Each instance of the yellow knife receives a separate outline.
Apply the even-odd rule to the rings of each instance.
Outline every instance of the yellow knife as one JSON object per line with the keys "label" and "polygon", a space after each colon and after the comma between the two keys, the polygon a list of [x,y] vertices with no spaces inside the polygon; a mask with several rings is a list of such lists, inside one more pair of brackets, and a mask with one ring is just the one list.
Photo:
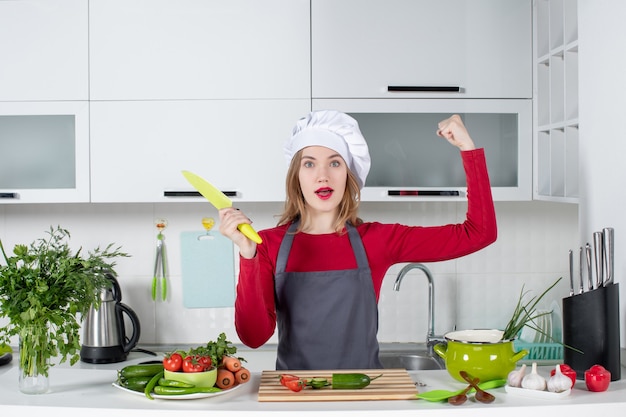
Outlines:
{"label": "yellow knife", "polygon": [[[232,207],[232,201],[222,192],[200,176],[188,171],[182,171],[182,173],[189,183],[214,206],[219,210],[223,208]],[[250,224],[244,223],[238,225],[238,229],[248,238],[258,244],[262,243],[262,239],[260,237]]]}

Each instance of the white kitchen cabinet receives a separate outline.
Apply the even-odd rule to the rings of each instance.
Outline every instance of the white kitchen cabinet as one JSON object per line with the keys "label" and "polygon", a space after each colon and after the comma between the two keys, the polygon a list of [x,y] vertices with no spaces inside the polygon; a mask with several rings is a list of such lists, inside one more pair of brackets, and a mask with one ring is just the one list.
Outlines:
{"label": "white kitchen cabinet", "polygon": [[88,0],[22,0],[20,1],[0,1],[0,101],[73,100],[88,100]]}
{"label": "white kitchen cabinet", "polygon": [[343,111],[354,117],[367,141],[372,161],[372,166],[361,195],[363,201],[409,202],[414,201],[461,201],[466,199],[466,180],[458,150],[436,135],[437,123],[453,114],[460,114],[477,147],[484,147],[494,200],[509,201],[528,201],[532,199],[532,100],[479,100],[457,99],[402,100],[386,99],[313,99],[313,110],[333,108]]}
{"label": "white kitchen cabinet", "polygon": [[217,0],[91,0],[89,13],[90,35],[90,91],[92,100],[243,99],[297,99],[310,97],[310,13],[309,0],[231,0],[226,2]]}
{"label": "white kitchen cabinet", "polygon": [[91,170],[92,202],[206,202],[203,197],[184,196],[194,190],[181,174],[181,170],[189,170],[203,177],[221,190],[232,192],[232,201],[283,201],[285,197],[284,182],[287,169],[282,147],[297,120],[307,114],[310,109],[310,100],[186,100],[164,101],[104,101],[91,103]]}
{"label": "white kitchen cabinet", "polygon": [[535,118],[534,132],[535,154],[534,176],[535,180],[533,196],[537,200],[577,203],[579,196],[579,150],[578,113],[578,55],[577,0],[536,0],[534,13],[535,25],[534,39],[536,55],[534,61],[534,76],[536,80],[534,112]]}
{"label": "white kitchen cabinet", "polygon": [[[532,0],[385,0],[364,2],[360,0],[312,0],[312,98],[532,98]],[[397,91],[389,91],[391,87],[397,87]]]}
{"label": "white kitchen cabinet", "polygon": [[0,102],[0,154],[2,158],[0,165],[0,204],[32,203],[89,202],[89,104],[85,101],[41,101],[39,102]]}

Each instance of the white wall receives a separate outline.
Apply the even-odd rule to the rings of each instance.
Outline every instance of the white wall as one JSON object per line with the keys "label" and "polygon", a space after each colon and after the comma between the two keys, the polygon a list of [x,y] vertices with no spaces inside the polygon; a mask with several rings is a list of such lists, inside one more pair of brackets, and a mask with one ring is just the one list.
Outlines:
{"label": "white wall", "polygon": [[626,63],[626,27],[623,20],[626,15],[626,2],[619,0],[578,0],[579,10],[579,84],[580,182],[581,186],[580,211],[580,223],[581,241],[590,240],[593,232],[608,226],[615,228],[615,281],[620,283],[620,297],[621,347],[626,346],[626,291],[624,277],[626,270],[626,220],[623,195],[626,179],[626,166],[623,159],[626,154],[626,135],[623,130],[626,111],[626,79],[623,74]]}
{"label": "white wall", "polygon": [[[216,211],[206,202],[190,204],[90,204],[0,205],[0,237],[8,250],[18,243],[28,244],[38,238],[44,237],[44,231],[58,224],[70,231],[72,247],[82,246],[85,250],[115,242],[133,257],[120,259],[116,268],[122,288],[123,301],[138,313],[142,327],[141,344],[185,344],[204,343],[224,330],[231,341],[239,342],[233,327],[233,308],[185,309],[182,302],[179,235],[183,231],[202,230],[201,217],[216,216]],[[427,265],[435,277],[436,313],[436,333],[442,334],[453,329],[484,328],[502,328],[508,320],[523,285],[537,295],[558,278],[563,277],[562,284],[546,298],[546,308],[553,299],[559,302],[568,292],[567,265],[567,250],[578,245],[578,209],[575,205],[538,202],[511,203],[499,202],[496,206],[499,228],[498,241],[483,251],[458,260]],[[424,342],[427,330],[427,282],[420,272],[412,272],[406,277],[398,293],[392,290],[395,277],[402,265],[392,267],[384,283],[379,306],[381,323],[379,337],[382,342]],[[457,222],[464,218],[466,205],[462,203],[368,203],[364,204],[361,213],[364,220],[426,225],[434,225]],[[170,223],[165,232],[170,269],[170,298],[165,302],[153,302],[149,296],[157,232],[153,221],[164,217]],[[252,219],[257,229],[273,226],[283,204],[239,204]]]}

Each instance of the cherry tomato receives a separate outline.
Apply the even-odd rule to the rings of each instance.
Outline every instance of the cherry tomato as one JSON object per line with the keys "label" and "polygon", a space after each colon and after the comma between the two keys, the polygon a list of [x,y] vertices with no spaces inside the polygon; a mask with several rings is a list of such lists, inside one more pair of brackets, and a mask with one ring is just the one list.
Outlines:
{"label": "cherry tomato", "polygon": [[609,386],[611,378],[611,373],[602,366],[600,365],[594,365],[585,372],[585,382],[589,391],[595,392],[599,392],[606,391]]}
{"label": "cherry tomato", "polygon": [[[574,386],[577,378],[577,374],[576,371],[572,369],[569,365],[565,364],[560,364],[560,369],[562,374],[568,377],[572,380],[572,389]],[[555,368],[550,372],[550,376],[554,376],[556,372]]]}
{"label": "cherry tomato", "polygon": [[190,373],[198,372],[202,372],[205,371],[205,367],[200,363],[196,357],[192,356],[187,356],[183,359],[182,366],[183,372]]}
{"label": "cherry tomato", "polygon": [[210,356],[199,356],[197,359],[199,363],[203,366],[205,370],[209,370],[212,366],[212,361]]}
{"label": "cherry tomato", "polygon": [[164,369],[169,371],[176,372],[180,371],[182,367],[183,360],[182,356],[178,353],[175,352],[165,356],[163,360],[163,365]]}

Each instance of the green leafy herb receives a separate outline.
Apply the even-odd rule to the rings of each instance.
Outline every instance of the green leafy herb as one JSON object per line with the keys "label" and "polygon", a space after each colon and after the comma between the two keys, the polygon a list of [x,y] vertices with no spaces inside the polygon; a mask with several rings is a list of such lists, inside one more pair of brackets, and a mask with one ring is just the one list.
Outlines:
{"label": "green leafy herb", "polygon": [[[26,375],[32,375],[31,370],[47,376],[50,364],[49,359],[61,355],[61,363],[69,358],[71,366],[79,360],[80,346],[80,321],[92,305],[99,307],[101,291],[112,284],[104,273],[113,272],[114,258],[130,256],[109,244],[104,250],[99,247],[82,257],[80,249],[74,254],[68,244],[70,232],[58,226],[46,232],[48,237],[35,240],[30,246],[16,244],[13,250],[14,256],[8,256],[0,239],[0,248],[6,265],[0,265],[0,317],[7,317],[10,322],[0,329],[0,344],[9,342],[12,335],[27,338],[33,343],[25,345],[20,353],[20,363]],[[33,357],[36,363],[28,363]]]}
{"label": "green leafy herb", "polygon": [[[210,341],[204,346],[200,346],[190,351],[190,354],[206,355],[211,357],[212,363],[217,366],[221,364],[224,355],[233,356],[237,351],[237,347],[232,344],[226,337],[225,333],[221,333],[216,341]],[[246,361],[242,358],[237,358],[241,361]]]}

